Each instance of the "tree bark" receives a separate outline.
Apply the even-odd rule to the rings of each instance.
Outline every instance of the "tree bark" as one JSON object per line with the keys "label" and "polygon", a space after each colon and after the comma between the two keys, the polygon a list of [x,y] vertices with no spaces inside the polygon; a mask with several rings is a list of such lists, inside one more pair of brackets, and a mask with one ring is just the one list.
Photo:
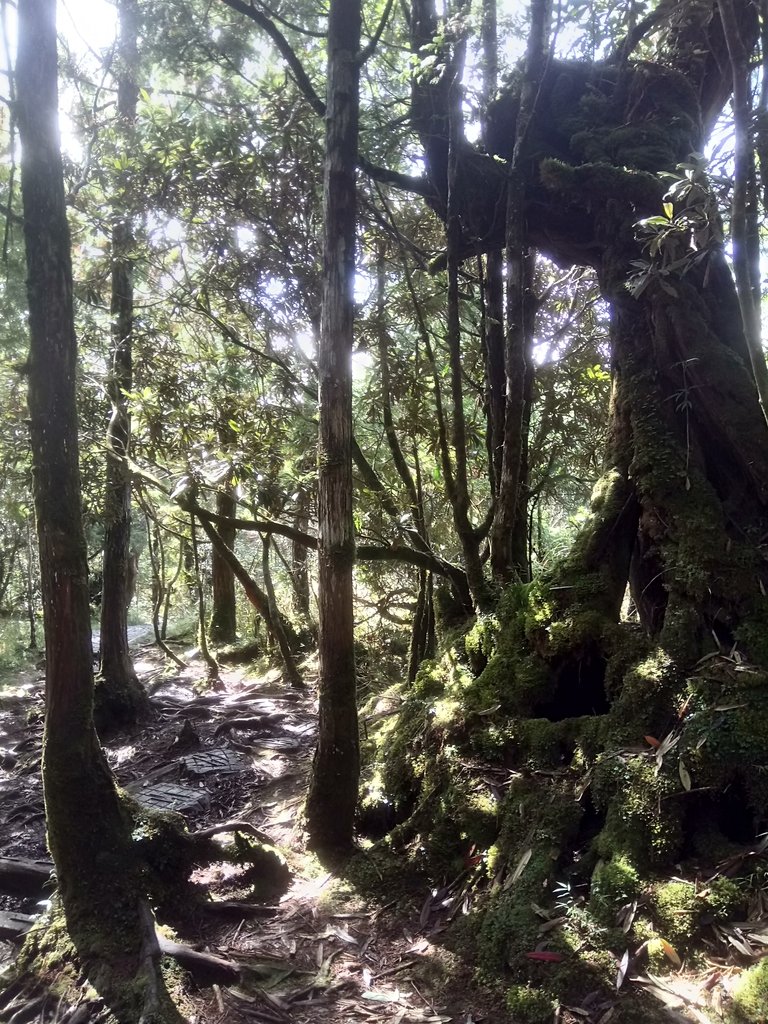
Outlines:
{"label": "tree bark", "polygon": [[87,560],[81,513],[78,435],[75,394],[77,347],[74,326],[71,259],[57,121],[58,105],[55,0],[21,0],[18,6],[17,109],[22,149],[22,186],[30,340],[28,403],[46,645],[46,704],[43,775],[49,846],[54,860],[67,926],[87,974],[120,1019],[180,1020],[164,989],[152,920],[142,899],[139,867],[132,850],[131,823],[121,804],[93,724],[93,682]]}
{"label": "tree bark", "polygon": [[331,0],[329,15],[324,190],[324,241],[322,315],[318,364],[319,378],[319,473],[318,477],[319,567],[319,612],[320,700],[318,742],[307,801],[307,823],[312,847],[329,853],[351,849],[359,778],[359,744],[354,647],[353,582],[355,547],[353,523],[352,442],[352,386],[351,363],[354,310],[354,279],[357,199],[355,175],[358,141],[361,10],[360,0]]}
{"label": "tree bark", "polygon": [[[96,691],[96,711],[99,727],[114,727],[135,722],[149,711],[148,698],[135,673],[128,645],[127,620],[130,601],[129,584],[131,573],[131,475],[128,462],[132,426],[126,396],[132,387],[132,362],[134,306],[133,270],[135,241],[132,220],[132,188],[128,179],[118,183],[112,230],[111,311],[112,358],[107,388],[112,411],[107,437],[106,479],[104,514],[105,526],[100,634],[100,676]],[[130,142],[135,125],[138,96],[137,74],[138,56],[138,11],[135,0],[121,0],[119,7],[117,126],[122,149],[130,152]]]}

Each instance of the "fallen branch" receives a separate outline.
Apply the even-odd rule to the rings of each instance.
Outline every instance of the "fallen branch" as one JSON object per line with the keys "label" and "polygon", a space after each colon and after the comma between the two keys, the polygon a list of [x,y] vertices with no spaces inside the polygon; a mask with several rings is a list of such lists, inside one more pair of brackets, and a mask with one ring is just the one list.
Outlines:
{"label": "fallen branch", "polygon": [[8,858],[0,858],[0,891],[13,895],[32,896],[42,893],[51,880],[53,869],[52,863],[27,860],[16,860]]}
{"label": "fallen branch", "polygon": [[275,841],[267,834],[251,823],[246,821],[237,820],[211,826],[207,828],[192,833],[192,839],[201,839],[210,838],[217,835],[229,832],[238,832],[251,835],[258,839],[258,840],[271,846],[276,846]]}
{"label": "fallen branch", "polygon": [[190,947],[171,941],[158,932],[157,938],[160,951],[164,956],[170,956],[190,973],[196,984],[203,986],[210,986],[216,984],[237,984],[241,979],[241,972],[239,967],[230,961],[213,954],[200,952]]}

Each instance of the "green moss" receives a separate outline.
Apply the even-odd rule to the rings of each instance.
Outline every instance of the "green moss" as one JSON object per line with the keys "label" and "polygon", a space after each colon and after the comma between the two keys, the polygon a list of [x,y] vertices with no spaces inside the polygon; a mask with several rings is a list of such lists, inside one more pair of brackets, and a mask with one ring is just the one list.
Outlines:
{"label": "green moss", "polygon": [[471,667],[476,675],[482,670],[495,650],[499,634],[499,618],[495,615],[481,615],[466,635],[464,642],[464,648]]}
{"label": "green moss", "polygon": [[711,881],[706,888],[700,895],[705,908],[705,918],[715,922],[727,920],[745,908],[746,900],[741,886],[733,879],[722,877]]}
{"label": "green moss", "polygon": [[493,859],[497,888],[482,914],[474,947],[477,962],[482,969],[492,973],[507,966],[525,976],[525,954],[536,948],[541,922],[533,906],[547,904],[554,881],[557,862],[576,833],[583,811],[568,787],[551,781],[519,778],[510,786],[502,813],[503,824]]}
{"label": "green moss", "polygon": [[605,825],[595,841],[596,852],[602,857],[610,858],[617,854],[625,854],[638,869],[674,862],[682,846],[683,835],[679,809],[674,802],[666,798],[677,792],[680,787],[679,779],[673,777],[669,767],[657,773],[655,759],[642,755],[603,754],[597,760],[593,781],[592,791],[596,806],[606,812]]}
{"label": "green moss", "polygon": [[652,904],[660,935],[674,946],[680,952],[688,949],[697,931],[704,908],[704,902],[699,896],[695,884],[683,881],[671,881],[658,886],[653,893]]}
{"label": "green moss", "polygon": [[763,670],[746,664],[736,665],[724,659],[713,659],[688,680],[689,706],[679,750],[697,786],[710,788],[714,791],[730,790],[732,801],[743,800],[743,811],[753,815],[756,833],[761,830],[765,821],[765,808],[768,803],[768,674]]}
{"label": "green moss", "polygon": [[746,611],[745,620],[736,630],[735,637],[738,648],[752,663],[768,669],[768,598],[761,595],[754,599]]}
{"label": "green moss", "polygon": [[608,861],[600,861],[592,875],[589,907],[599,921],[606,925],[615,925],[617,913],[622,906],[638,897],[640,890],[640,880],[637,870],[625,856],[618,854]]}
{"label": "green moss", "polygon": [[736,1020],[741,1024],[764,1024],[768,1013],[768,958],[765,958],[742,974],[735,986],[732,994],[736,1013]]}
{"label": "green moss", "polygon": [[603,208],[608,197],[630,206],[638,205],[642,208],[661,208],[664,186],[655,174],[613,166],[594,157],[603,155],[592,152],[593,159],[578,166],[573,166],[554,159],[543,160],[540,165],[540,178],[545,187],[567,197],[578,198],[579,204]]}
{"label": "green moss", "polygon": [[513,985],[508,990],[506,996],[506,1004],[515,1021],[521,1024],[551,1024],[556,1004],[553,999],[539,988],[533,988],[528,985]]}

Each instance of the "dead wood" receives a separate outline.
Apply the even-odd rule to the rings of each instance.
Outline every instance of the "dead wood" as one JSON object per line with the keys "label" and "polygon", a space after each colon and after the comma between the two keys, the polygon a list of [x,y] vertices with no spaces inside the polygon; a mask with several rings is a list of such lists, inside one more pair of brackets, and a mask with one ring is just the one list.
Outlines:
{"label": "dead wood", "polygon": [[37,895],[43,891],[51,878],[53,866],[50,862],[41,862],[29,860],[4,858],[0,857],[0,891],[9,894],[27,896]]}
{"label": "dead wood", "polygon": [[258,839],[261,842],[274,846],[275,842],[269,835],[261,830],[251,823],[246,821],[231,821],[225,823],[214,825],[204,829],[192,833],[192,839],[204,839],[228,832],[238,832],[251,835]]}
{"label": "dead wood", "polygon": [[36,917],[12,911],[0,911],[0,939],[5,940],[13,940],[21,938],[29,929],[35,921]]}
{"label": "dead wood", "polygon": [[161,953],[174,959],[189,972],[196,984],[205,987],[215,984],[235,984],[241,980],[240,968],[235,964],[223,958],[213,954],[200,952],[190,947],[171,941],[158,933],[158,941]]}

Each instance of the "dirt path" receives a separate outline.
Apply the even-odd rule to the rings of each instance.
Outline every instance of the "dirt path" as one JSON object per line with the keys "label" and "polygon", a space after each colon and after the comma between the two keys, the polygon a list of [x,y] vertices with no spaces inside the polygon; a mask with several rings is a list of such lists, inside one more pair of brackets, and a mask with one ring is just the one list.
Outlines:
{"label": "dirt path", "polygon": [[[155,718],[146,728],[114,737],[106,747],[117,780],[145,805],[180,811],[192,831],[234,820],[248,822],[266,834],[285,856],[293,876],[286,892],[257,893],[238,867],[222,862],[199,871],[193,880],[213,899],[233,904],[226,915],[186,914],[173,924],[172,939],[231,960],[241,971],[238,985],[187,988],[183,996],[186,1014],[198,1024],[210,1022],[264,1021],[268,1024],[353,1021],[414,1022],[473,1024],[510,1019],[470,984],[469,971],[439,944],[447,917],[461,911],[461,889],[418,892],[399,902],[379,902],[339,877],[326,872],[304,851],[300,818],[313,746],[316,711],[313,690],[301,695],[285,687],[275,672],[257,679],[241,668],[222,672],[223,691],[199,693],[193,685],[205,676],[199,664],[191,662],[188,672],[171,675],[152,648],[137,649],[136,666],[152,695]],[[42,858],[46,856],[39,766],[42,714],[40,673],[26,673],[0,691],[0,835],[0,858]],[[37,914],[36,899],[0,895],[0,910]],[[66,1021],[68,1012],[53,1000],[34,1019]],[[3,1008],[0,996],[0,1019],[8,1019],[23,1004],[21,995]],[[0,967],[16,953],[13,944],[0,944]],[[101,1019],[96,1004],[90,1019]]]}

